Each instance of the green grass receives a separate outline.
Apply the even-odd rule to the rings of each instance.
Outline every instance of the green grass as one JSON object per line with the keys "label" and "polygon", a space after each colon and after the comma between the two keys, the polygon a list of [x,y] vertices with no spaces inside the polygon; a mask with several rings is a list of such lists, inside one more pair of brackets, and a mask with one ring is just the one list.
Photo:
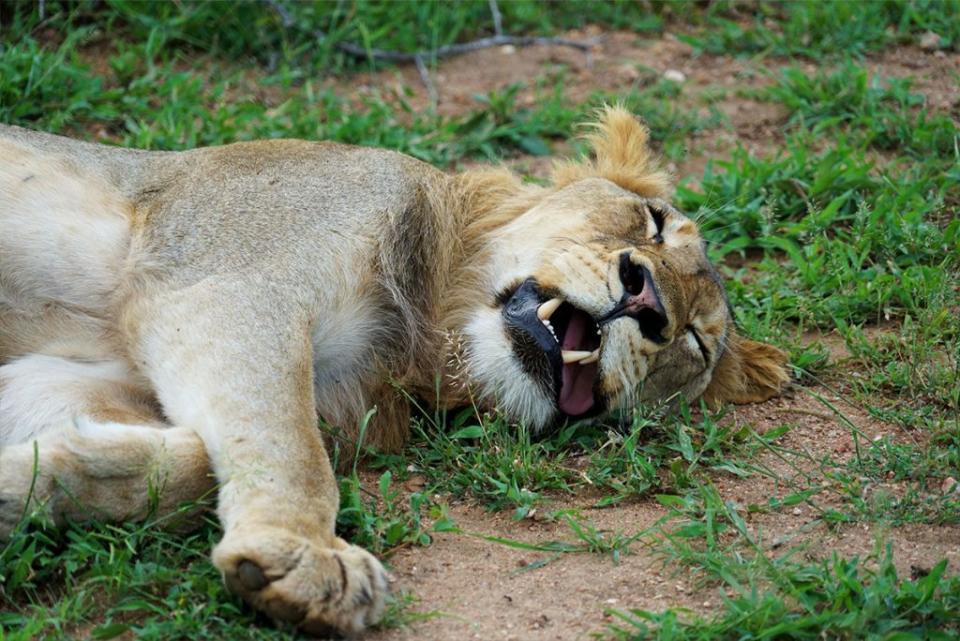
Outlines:
{"label": "green grass", "polygon": [[[839,329],[860,370],[852,383],[861,397],[877,391],[917,409],[924,402],[956,416],[960,379],[956,366],[960,338],[951,311],[960,301],[955,283],[960,267],[960,223],[954,214],[960,194],[958,145],[960,129],[948,115],[927,113],[922,95],[912,92],[910,79],[888,80],[870,76],[861,65],[850,62],[809,77],[796,68],[783,69],[774,85],[758,93],[761,98],[784,105],[789,111],[783,153],[763,158],[736,149],[729,160],[713,162],[695,187],[681,187],[678,194],[681,205],[697,214],[715,260],[761,251],[760,258],[749,265],[749,283],[744,268],[728,268],[728,290],[741,323],[753,334],[778,336],[788,344],[807,329]],[[795,364],[814,375],[824,362],[818,353],[794,340],[791,352]],[[861,327],[900,321],[899,336],[867,341]],[[911,418],[902,414],[900,423],[909,424]]]}
{"label": "green grass", "polygon": [[867,8],[856,2],[760,2],[742,5],[734,2],[717,2],[707,11],[703,32],[681,37],[700,51],[717,54],[766,55],[790,57],[803,57],[815,60],[851,56],[859,57],[894,45],[916,43],[922,34],[931,31],[939,35],[941,48],[955,50],[960,43],[960,3],[956,0],[877,0]]}
{"label": "green grass", "polygon": [[588,488],[603,490],[604,496],[595,503],[597,507],[608,507],[624,501],[642,499],[657,492],[685,490],[693,485],[699,474],[712,471],[747,477],[745,466],[758,447],[751,444],[752,434],[750,427],[722,422],[722,415],[693,411],[684,403],[676,416],[666,416],[656,408],[637,408],[618,426],[571,424],[543,438],[533,439],[524,427],[509,424],[497,416],[479,416],[467,409],[448,422],[441,416],[416,423],[412,440],[405,457],[374,458],[374,465],[385,465],[401,476],[412,470],[426,478],[430,492],[441,492],[454,497],[471,499],[492,510],[510,509],[515,519],[525,518],[535,509],[549,506],[553,501]]}
{"label": "green grass", "polygon": [[715,588],[720,600],[719,610],[710,616],[674,609],[656,612],[642,610],[610,611],[619,620],[610,627],[609,636],[617,641],[723,639],[950,639],[960,633],[960,577],[948,574],[946,559],[929,568],[914,568],[914,576],[906,581],[897,574],[891,547],[878,545],[872,554],[845,559],[834,553],[814,562],[803,556],[804,547],[787,548],[753,533],[746,523],[749,512],[722,498],[713,486],[701,486],[683,498],[667,497],[672,519],[662,527],[662,553],[665,563],[691,569],[701,585]]}
{"label": "green grass", "polygon": [[[339,532],[387,559],[401,546],[429,546],[438,531],[545,554],[527,572],[572,554],[596,554],[617,562],[640,544],[662,554],[664,565],[724,594],[716,612],[621,612],[607,635],[617,639],[866,638],[901,639],[959,635],[956,569],[938,564],[910,580],[897,575],[888,551],[860,558],[824,557],[746,527],[752,516],[785,517],[797,506],[813,515],[809,525],[839,530],[853,523],[885,527],[960,525],[960,504],[939,485],[960,470],[960,218],[960,132],[955,113],[936,112],[912,79],[875,76],[862,58],[887,48],[915,43],[929,29],[940,35],[943,50],[955,51],[960,41],[960,5],[956,0],[859,3],[836,2],[731,4],[501,2],[505,31],[518,34],[556,34],[588,23],[629,29],[646,39],[667,28],[702,52],[789,58],[765,88],[740,94],[781,106],[787,116],[769,154],[736,148],[681,182],[676,203],[700,221],[712,259],[721,267],[741,332],[785,346],[806,396],[856,447],[847,457],[795,444],[801,429],[790,414],[768,420],[764,433],[730,415],[685,406],[671,417],[645,406],[604,424],[572,424],[539,439],[500,418],[470,411],[418,416],[409,448],[400,456],[368,452],[364,466],[340,478]],[[417,107],[411,91],[381,89],[347,94],[324,82],[323,74],[346,74],[376,66],[337,51],[338,41],[410,52],[491,34],[488,2],[390,4],[366,2],[287,4],[295,23],[287,28],[266,3],[240,2],[228,13],[211,3],[112,2],[47,2],[42,22],[35,2],[0,5],[0,121],[121,145],[172,150],[257,138],[298,137],[391,147],[447,169],[469,160],[552,154],[559,142],[568,148],[577,123],[604,101],[620,101],[647,120],[656,147],[673,162],[697,152],[697,138],[730,125],[709,98],[728,87],[707,87],[703,97],[646,69],[631,87],[572,101],[565,93],[565,69],[481,95],[454,117]],[[227,593],[207,556],[220,531],[212,519],[190,534],[165,533],[153,519],[144,524],[72,526],[58,531],[30,518],[0,551],[0,641],[40,638],[289,638]],[[525,520],[535,515],[560,522],[562,539],[536,544],[462,531],[450,516],[450,501],[466,501]],[[651,530],[606,532],[564,503],[586,491],[600,510],[640,501],[658,505],[667,516]],[[742,507],[724,499],[717,480],[771,485],[769,496]],[[414,597],[400,594],[384,625],[399,626],[441,613],[418,613]],[[901,428],[903,434],[872,440],[848,407]],[[811,334],[833,334],[849,354],[838,361]],[[792,63],[797,58],[819,61],[815,71]],[[411,492],[403,486],[415,474],[424,486]]]}
{"label": "green grass", "polygon": [[774,86],[758,92],[759,97],[782,105],[790,111],[789,125],[800,128],[808,127],[815,135],[838,129],[851,132],[859,143],[878,150],[891,151],[923,159],[933,153],[940,155],[945,165],[956,153],[957,125],[947,114],[929,114],[926,108],[924,95],[911,91],[912,79],[872,77],[864,66],[848,61],[827,73],[810,76],[794,66],[782,70]]}
{"label": "green grass", "polygon": [[[518,153],[549,155],[551,141],[569,138],[572,128],[602,103],[617,100],[647,115],[653,139],[672,157],[684,156],[689,135],[721,123],[717,114],[705,118],[672,102],[682,90],[675,83],[663,82],[613,95],[597,92],[584,104],[571,104],[561,93],[562,77],[547,87],[541,80],[531,83],[537,96],[534,107],[518,107],[516,98],[524,85],[517,84],[476,97],[474,109],[461,116],[445,116],[412,108],[407,94],[376,90],[350,99],[308,81],[299,84],[290,73],[265,74],[252,83],[241,69],[213,61],[202,62],[196,70],[186,71],[151,39],[144,44],[122,45],[108,59],[109,71],[103,75],[91,74],[90,62],[76,53],[88,30],[78,30],[55,49],[44,49],[30,37],[8,44],[0,42],[0,121],[85,137],[95,133],[100,141],[141,148],[172,150],[261,138],[296,137],[393,148],[442,167],[469,156],[495,160]],[[258,95],[265,91],[273,92],[269,99]]]}
{"label": "green grass", "polygon": [[[426,52],[453,43],[493,35],[494,23],[487,0],[465,0],[454,10],[440,2],[388,3],[363,0],[348,3],[326,0],[310,3],[277,0],[276,4],[285,10],[293,24],[285,25],[283,17],[266,3],[240,0],[226,13],[214,3],[191,0],[175,3],[114,0],[104,3],[82,0],[75,2],[46,1],[44,20],[40,19],[38,3],[18,1],[5,6],[5,26],[14,34],[51,26],[65,32],[95,24],[94,34],[102,38],[147,42],[185,54],[210,53],[227,59],[242,58],[263,66],[288,70],[302,78],[324,72],[383,66],[373,60],[348,56],[337,49],[337,43],[348,42],[367,48],[407,52]],[[626,1],[578,0],[547,5],[531,0],[515,0],[499,3],[505,33],[513,35],[552,35],[591,24],[648,32],[657,32],[664,26],[662,17],[635,3]]]}
{"label": "green grass", "polygon": [[[787,640],[824,639],[954,639],[960,632],[960,577],[945,575],[946,561],[942,561],[921,578],[906,581],[899,578],[889,552],[878,559],[843,559],[835,555],[829,560],[818,563],[802,563],[788,557],[768,558],[762,561],[727,558],[715,569],[722,584],[737,587],[734,597],[722,597],[721,611],[710,618],[670,609],[662,612],[638,610],[613,613],[619,621],[612,628],[610,637],[619,641],[660,640],[712,640],[777,639]],[[767,584],[748,586],[733,578],[722,579],[729,572],[744,572],[755,581]],[[718,566],[715,554],[707,564]]]}

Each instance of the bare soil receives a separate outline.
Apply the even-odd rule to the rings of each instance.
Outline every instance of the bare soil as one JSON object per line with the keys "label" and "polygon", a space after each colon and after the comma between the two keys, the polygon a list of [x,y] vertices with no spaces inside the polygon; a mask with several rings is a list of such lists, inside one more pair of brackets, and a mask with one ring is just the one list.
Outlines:
{"label": "bare soil", "polygon": [[[671,566],[641,538],[616,564],[610,556],[589,553],[563,554],[519,550],[475,535],[493,536],[533,544],[559,540],[577,542],[565,522],[513,519],[509,513],[490,513],[478,507],[463,503],[450,505],[450,515],[465,534],[437,534],[431,546],[399,549],[389,560],[395,580],[393,590],[412,595],[417,600],[412,609],[425,617],[403,629],[381,630],[370,637],[379,640],[445,640],[449,639],[556,640],[586,639],[615,621],[609,610],[685,608],[704,616],[720,605],[720,588],[704,584],[700,573]],[[809,559],[829,558],[834,552],[846,558],[871,555],[880,539],[892,541],[894,562],[901,577],[916,576],[946,557],[951,569],[960,566],[960,527],[921,525],[893,527],[860,523],[831,529],[819,519],[819,510],[840,505],[839,496],[826,490],[809,504],[746,516],[748,530],[771,552],[799,545]],[[793,429],[777,442],[782,447],[842,463],[854,457],[856,449],[850,430],[804,388],[799,388],[763,404],[734,408],[726,418],[738,425],[749,425],[761,433],[788,423]],[[735,502],[738,506],[765,505],[770,498],[781,499],[792,492],[794,480],[804,488],[818,481],[817,467],[763,453],[755,461],[778,475],[778,480],[756,474],[744,480],[724,473],[712,479],[723,500]],[[606,508],[593,507],[599,497],[588,492],[575,497],[556,496],[547,509],[575,508],[606,535],[630,535],[649,529],[667,514],[667,510],[652,499]],[[863,434],[861,443],[885,435],[904,442],[913,442],[918,435],[871,419],[865,412],[824,388],[810,389],[835,404]],[[897,492],[895,483],[866,490]]]}
{"label": "bare soil", "polygon": [[[424,617],[402,629],[380,630],[369,637],[380,641],[474,639],[559,640],[586,639],[612,622],[610,609],[685,607],[704,615],[719,604],[718,588],[701,585],[697,571],[677,571],[640,541],[616,564],[611,557],[588,553],[559,555],[520,550],[465,534],[437,534],[431,546],[398,549],[389,560],[395,578],[394,591],[414,595],[414,610]],[[535,80],[564,74],[564,88],[571,99],[584,99],[597,89],[620,91],[675,70],[686,76],[682,102],[694,108],[705,108],[703,97],[708,91],[730,124],[691,140],[689,157],[670,169],[679,177],[700,175],[708,159],[722,159],[739,143],[754,153],[774,151],[782,144],[785,114],[780,107],[743,98],[737,91],[772,82],[764,71],[799,62],[778,60],[750,61],[724,56],[695,55],[689,47],[669,34],[654,39],[590,29],[567,37],[601,37],[589,61],[583,53],[562,47],[495,48],[444,61],[433,72],[441,113],[460,114],[474,106],[473,96],[521,82],[528,87],[520,94],[520,104],[533,104]],[[952,568],[960,567],[960,528],[953,526],[905,526],[891,529],[862,523],[830,530],[819,522],[815,507],[803,503],[794,508],[753,515],[747,522],[754,534],[771,546],[805,544],[810,557],[869,555],[881,535],[893,543],[894,561],[905,578],[947,557]],[[897,441],[912,442],[920,436],[875,420],[829,388],[799,388],[764,404],[735,408],[726,418],[764,432],[788,423],[793,428],[777,444],[809,454],[814,461],[827,454],[840,463],[856,455],[852,431],[808,391],[834,402],[869,439],[887,435]],[[957,116],[960,111],[960,54],[908,48],[891,49],[867,61],[871,70],[885,77],[914,77],[914,89],[928,96],[927,109]],[[450,515],[463,531],[533,543],[562,539],[575,541],[565,523],[527,519],[515,522],[508,513],[494,514],[466,503],[451,504]],[[746,479],[720,474],[713,480],[722,497],[744,507],[791,493],[790,480],[801,474],[817,475],[816,465],[788,464],[768,451],[756,459],[783,477],[777,482],[757,474]],[[667,512],[653,499],[602,509],[592,508],[598,496],[557,496],[548,509],[576,508],[605,532],[632,534],[651,526]],[[413,106],[424,109],[430,101],[413,66],[350,78],[352,90],[407,86],[414,90]],[[518,170],[541,177],[549,173],[550,159],[523,157],[508,162]],[[850,357],[841,340],[831,334],[809,337],[826,343],[834,361]],[[814,499],[820,507],[830,506],[829,491]],[[897,491],[894,484],[865,491]]]}

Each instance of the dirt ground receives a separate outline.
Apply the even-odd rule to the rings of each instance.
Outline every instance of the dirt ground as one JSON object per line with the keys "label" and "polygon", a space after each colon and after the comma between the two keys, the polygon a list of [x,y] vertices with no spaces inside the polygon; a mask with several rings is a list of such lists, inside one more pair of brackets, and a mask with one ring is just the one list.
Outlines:
{"label": "dirt ground", "polygon": [[[413,609],[426,617],[404,629],[384,630],[370,636],[379,641],[427,641],[469,638],[499,640],[583,640],[615,621],[608,611],[638,608],[655,611],[670,607],[686,607],[704,616],[721,603],[717,588],[700,586],[698,573],[665,566],[663,558],[639,541],[616,565],[610,556],[583,553],[555,556],[551,553],[520,550],[464,534],[438,534],[428,548],[401,548],[389,560],[395,580],[393,590],[415,596]],[[893,559],[901,577],[908,577],[946,558],[951,569],[960,566],[960,526],[911,525],[891,528],[870,524],[856,524],[828,530],[811,506],[803,504],[781,511],[747,516],[748,529],[771,550],[786,546],[803,546],[809,558],[868,556],[880,537],[893,542]],[[789,423],[794,428],[778,442],[781,446],[843,461],[855,455],[850,430],[833,418],[821,403],[800,389],[762,404],[734,409],[727,419],[763,431]],[[565,523],[529,519],[514,521],[509,513],[494,514],[468,504],[451,504],[451,516],[462,531],[532,543],[575,539]],[[575,508],[603,532],[629,535],[648,529],[668,512],[653,499],[606,508],[592,508],[598,497],[587,493],[574,498],[558,496],[548,509]],[[758,474],[742,480],[730,475],[717,475],[713,482],[723,499],[741,506],[766,503],[769,498],[782,498],[791,492],[788,482],[800,472],[773,455],[765,453],[756,460],[782,476],[780,482]],[[915,435],[877,421],[822,388],[810,388],[839,405],[841,410],[869,439],[889,435],[896,440],[911,442]],[[818,507],[830,507],[830,493],[815,498]],[[811,467],[802,472],[817,474]]]}
{"label": "dirt ground", "polygon": [[[688,607],[704,615],[720,602],[715,588],[698,588],[696,572],[678,574],[639,542],[615,565],[611,558],[593,554],[566,554],[542,564],[551,554],[520,550],[467,535],[438,534],[430,547],[399,549],[389,560],[395,579],[393,591],[414,596],[413,610],[424,617],[402,629],[382,630],[369,636],[377,641],[474,639],[567,640],[587,638],[613,620],[608,609]],[[474,95],[564,72],[567,95],[581,100],[597,89],[617,91],[657,78],[669,70],[680,71],[686,80],[682,100],[702,108],[698,99],[705,91],[723,92],[714,105],[728,116],[729,126],[712,130],[690,141],[690,154],[682,163],[668,167],[678,177],[701,175],[708,158],[722,158],[738,142],[754,152],[769,152],[781,145],[785,114],[779,107],[739,97],[736,90],[772,82],[763,70],[799,62],[770,59],[758,62],[719,56],[699,55],[670,34],[649,40],[631,33],[604,33],[589,31],[565,35],[600,39],[589,61],[581,51],[551,46],[488,49],[443,62],[433,73],[441,113],[458,113],[470,107]],[[881,534],[893,541],[895,562],[902,577],[947,557],[951,568],[960,567],[960,527],[910,526],[884,530],[878,526],[860,524],[829,531],[816,521],[812,508],[802,504],[793,509],[753,516],[747,524],[768,543],[811,543],[808,554],[868,555]],[[851,431],[801,387],[786,396],[756,406],[737,408],[726,419],[750,425],[760,432],[788,423],[794,427],[779,444],[819,455],[832,452],[839,461],[854,455]],[[960,70],[960,55],[908,47],[890,50],[867,60],[869,67],[883,76],[913,76],[915,90],[926,93],[930,110],[955,112],[960,104],[956,75]],[[450,505],[450,514],[461,530],[529,542],[573,539],[567,524],[533,520],[513,521],[509,513],[493,514],[463,503]],[[604,509],[592,509],[596,496],[558,497],[547,509],[574,507],[604,531],[631,534],[652,526],[667,510],[651,499]],[[756,475],[744,480],[718,474],[715,483],[723,498],[745,506],[789,493],[789,485]],[[857,427],[872,438],[884,435],[909,443],[916,435],[874,420],[858,408],[844,402],[832,389],[815,386],[812,390],[836,402]],[[428,98],[413,67],[350,78],[352,89],[404,85],[415,89],[414,107],[426,107]],[[549,171],[550,159],[525,157],[509,163],[524,172],[543,176]],[[788,479],[798,472],[769,453],[758,459]],[[846,356],[842,341],[829,335],[815,337],[825,341],[835,360]],[[532,89],[521,94],[520,104],[535,100]]]}

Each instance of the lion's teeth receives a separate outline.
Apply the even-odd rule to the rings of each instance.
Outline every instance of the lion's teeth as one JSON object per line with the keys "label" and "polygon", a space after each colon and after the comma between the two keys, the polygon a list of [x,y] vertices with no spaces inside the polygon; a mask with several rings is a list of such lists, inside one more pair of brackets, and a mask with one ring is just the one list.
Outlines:
{"label": "lion's teeth", "polygon": [[541,320],[548,320],[552,315],[563,303],[563,299],[558,297],[559,298],[554,298],[540,305],[537,311],[538,318]]}
{"label": "lion's teeth", "polygon": [[584,359],[589,357],[594,353],[586,351],[564,350],[562,352],[562,359],[565,364],[568,364],[580,362]]}
{"label": "lion's teeth", "polygon": [[591,352],[589,356],[580,361],[580,365],[584,365],[596,362],[599,360],[600,352],[599,348]]}
{"label": "lion's teeth", "polygon": [[547,320],[542,320],[543,325],[548,329],[553,336],[555,340],[559,342],[556,335],[554,328],[553,328],[551,323]]}

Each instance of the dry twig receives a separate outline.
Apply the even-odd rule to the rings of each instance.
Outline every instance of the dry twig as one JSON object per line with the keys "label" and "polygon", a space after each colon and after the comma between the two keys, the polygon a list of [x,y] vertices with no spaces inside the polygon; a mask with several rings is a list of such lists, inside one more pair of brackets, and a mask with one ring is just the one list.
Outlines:
{"label": "dry twig", "polygon": [[[582,40],[554,37],[526,36],[511,36],[502,33],[502,17],[497,4],[497,0],[488,0],[494,24],[495,35],[463,43],[451,44],[428,51],[420,51],[411,53],[398,51],[364,47],[356,43],[343,41],[335,43],[335,49],[354,57],[371,60],[404,63],[414,63],[433,103],[437,102],[437,91],[430,77],[426,61],[455,56],[487,48],[510,45],[520,47],[535,45],[549,45],[575,48],[585,53],[588,67],[592,66],[592,49],[600,40],[596,38]],[[278,0],[263,0],[279,16],[284,27],[293,28],[296,22],[286,7]],[[328,35],[320,30],[312,30],[312,35],[319,40],[326,40]]]}

